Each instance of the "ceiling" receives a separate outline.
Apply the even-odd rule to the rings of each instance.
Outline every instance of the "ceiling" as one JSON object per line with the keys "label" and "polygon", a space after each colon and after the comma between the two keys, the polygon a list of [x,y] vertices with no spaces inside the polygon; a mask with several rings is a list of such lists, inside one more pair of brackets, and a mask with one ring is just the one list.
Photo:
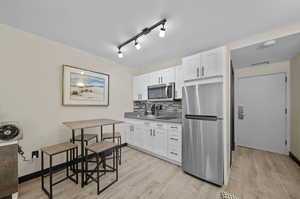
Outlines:
{"label": "ceiling", "polygon": [[[155,65],[179,58],[193,53],[229,43],[252,35],[299,22],[300,1],[290,0],[253,0],[249,1],[233,0],[228,1],[212,0],[132,0],[128,1],[116,0],[105,1],[95,0],[84,1],[80,0],[0,0],[0,23],[7,24],[25,31],[34,33],[59,42],[78,48],[132,67],[139,67]],[[117,58],[116,46],[142,30],[165,17],[168,21],[166,27],[168,32],[164,39],[157,37],[158,31],[153,32],[142,39],[142,49],[138,52],[131,44],[126,48],[122,59]]]}
{"label": "ceiling", "polygon": [[231,53],[231,58],[235,69],[240,68],[252,66],[254,64],[262,63],[268,61],[266,62],[272,63],[284,61],[289,60],[300,52],[300,33],[299,33],[276,39],[276,44],[268,47],[264,47],[263,43],[259,43],[254,45],[239,49],[233,50]]}

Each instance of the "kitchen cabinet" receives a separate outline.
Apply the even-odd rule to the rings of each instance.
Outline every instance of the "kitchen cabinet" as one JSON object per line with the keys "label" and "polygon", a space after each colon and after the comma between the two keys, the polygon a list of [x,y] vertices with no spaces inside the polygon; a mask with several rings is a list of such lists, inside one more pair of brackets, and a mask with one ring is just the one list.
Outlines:
{"label": "kitchen cabinet", "polygon": [[144,149],[148,151],[153,151],[153,138],[152,134],[153,134],[152,126],[150,122],[144,122]]}
{"label": "kitchen cabinet", "polygon": [[213,50],[207,51],[201,54],[202,56],[202,66],[203,68],[202,76],[208,77],[217,76],[223,75],[223,64],[222,59],[224,55],[225,51],[224,48],[219,48]]}
{"label": "kitchen cabinet", "polygon": [[167,143],[168,149],[168,158],[175,161],[181,162],[182,156],[181,158],[182,148],[182,132],[181,125],[180,125],[173,124],[168,126],[168,139]]}
{"label": "kitchen cabinet", "polygon": [[166,156],[167,154],[167,131],[165,127],[165,124],[159,123],[153,125],[153,149],[154,153],[155,153],[161,156]]}
{"label": "kitchen cabinet", "polygon": [[126,130],[126,142],[131,145],[135,145],[135,134],[134,136],[135,125],[131,123],[126,123],[126,128],[125,126]]}
{"label": "kitchen cabinet", "polygon": [[171,124],[159,122],[152,122],[140,120],[132,122],[132,121],[128,122],[128,128],[127,132],[126,140],[129,145],[142,150],[142,151],[151,153],[152,155],[156,155],[161,158],[165,159],[177,164],[181,163],[181,124]]}
{"label": "kitchen cabinet", "polygon": [[149,76],[150,76],[149,85],[165,84],[175,82],[176,70],[176,68],[174,67],[170,68],[169,68],[154,72],[150,73]]}
{"label": "kitchen cabinet", "polygon": [[184,75],[184,81],[195,79],[199,78],[200,74],[201,60],[201,54],[194,54],[196,55],[189,56],[182,59],[182,64],[184,68],[183,77]]}
{"label": "kitchen cabinet", "polygon": [[219,48],[204,52],[200,53],[187,57],[183,58],[182,61],[184,69],[184,81],[196,79],[201,78],[207,78],[217,76],[222,76],[223,74],[224,63],[225,47],[220,47],[222,48]]}
{"label": "kitchen cabinet", "polygon": [[182,88],[184,84],[183,70],[183,66],[181,65],[179,65],[175,67],[176,72],[175,85],[175,99],[181,99],[182,97]]}

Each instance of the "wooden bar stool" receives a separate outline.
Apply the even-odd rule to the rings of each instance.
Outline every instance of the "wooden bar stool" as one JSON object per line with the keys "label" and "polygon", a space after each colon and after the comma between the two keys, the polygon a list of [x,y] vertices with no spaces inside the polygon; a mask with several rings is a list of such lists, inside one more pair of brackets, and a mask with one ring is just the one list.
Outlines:
{"label": "wooden bar stool", "polygon": [[[120,132],[115,132],[115,138],[117,138],[117,140],[119,147],[119,157],[118,161],[119,159],[119,163],[121,166],[121,161],[122,151],[121,147],[122,143],[122,141]],[[113,139],[113,133],[104,133],[102,136],[102,140],[111,139]]]}
{"label": "wooden bar stool", "polygon": [[[87,146],[89,142],[90,141],[94,139],[95,139],[97,143],[99,141],[98,139],[98,135],[96,134],[84,134],[84,141],[86,144]],[[74,137],[74,141],[81,142],[81,135],[78,135]],[[72,138],[71,141],[72,143]]]}
{"label": "wooden bar stool", "polygon": [[[101,142],[92,144],[87,146],[85,149],[86,158],[85,161],[85,184],[88,184],[94,181],[95,182],[97,183],[97,193],[98,195],[116,182],[118,181],[118,162],[117,164],[118,156],[118,144],[112,142],[102,141]],[[100,189],[100,179],[104,174],[105,176],[106,172],[115,172],[115,180],[110,183],[104,187],[105,188]],[[92,152],[96,157],[96,166],[93,170],[89,170],[88,163],[88,152]],[[109,165],[106,164],[106,156],[108,156],[110,151],[112,151],[113,155],[113,166]],[[103,169],[104,170],[99,169],[102,163]],[[92,177],[94,173],[96,173],[96,177]],[[110,168],[111,169],[106,169],[106,167]],[[100,172],[102,172],[101,176]]]}
{"label": "wooden bar stool", "polygon": [[[53,186],[54,186],[68,179],[72,180],[74,183],[78,184],[78,166],[77,162],[78,154],[78,147],[76,144],[70,143],[61,143],[63,144],[58,144],[41,148],[41,181],[42,189],[48,196],[51,199],[53,198]],[[66,152],[66,166],[63,168],[66,168],[66,177],[56,182],[53,182],[53,174],[56,172],[60,171],[62,169],[54,171],[53,166],[53,156],[60,154]],[[44,182],[45,174],[48,170],[50,179],[49,188],[49,192],[45,187]],[[44,153],[48,155],[49,155],[49,169],[44,169]],[[69,173],[69,167],[70,167],[72,166],[76,167],[76,170],[73,170],[73,174],[71,176]],[[75,176],[75,179],[71,177]]]}

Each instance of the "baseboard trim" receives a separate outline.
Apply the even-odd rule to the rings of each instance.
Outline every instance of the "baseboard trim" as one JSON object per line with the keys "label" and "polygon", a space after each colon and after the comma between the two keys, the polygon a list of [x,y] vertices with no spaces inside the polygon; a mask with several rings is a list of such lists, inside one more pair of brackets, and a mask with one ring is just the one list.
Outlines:
{"label": "baseboard trim", "polygon": [[300,161],[294,154],[290,152],[289,155],[291,158],[293,160],[297,163],[300,168]]}
{"label": "baseboard trim", "polygon": [[[41,171],[37,171],[37,172],[32,173],[22,176],[18,178],[19,184],[23,183],[30,180],[40,177],[42,172]],[[61,163],[63,164],[59,164],[53,167],[54,170],[58,170],[62,169],[66,167],[66,163]],[[123,147],[124,147],[128,145],[127,143],[124,143],[120,146]],[[49,172],[49,168],[48,168],[44,170],[46,171],[44,172],[48,173]],[[92,158],[93,156],[94,155],[89,155],[89,158]],[[77,160],[79,162],[83,159],[81,158]]]}

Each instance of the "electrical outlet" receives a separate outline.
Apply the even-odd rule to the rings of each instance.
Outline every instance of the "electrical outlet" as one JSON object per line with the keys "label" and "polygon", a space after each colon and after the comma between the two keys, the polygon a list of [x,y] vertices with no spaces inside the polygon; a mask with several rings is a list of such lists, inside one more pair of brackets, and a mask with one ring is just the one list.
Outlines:
{"label": "electrical outlet", "polygon": [[39,151],[32,151],[32,158],[39,158]]}

